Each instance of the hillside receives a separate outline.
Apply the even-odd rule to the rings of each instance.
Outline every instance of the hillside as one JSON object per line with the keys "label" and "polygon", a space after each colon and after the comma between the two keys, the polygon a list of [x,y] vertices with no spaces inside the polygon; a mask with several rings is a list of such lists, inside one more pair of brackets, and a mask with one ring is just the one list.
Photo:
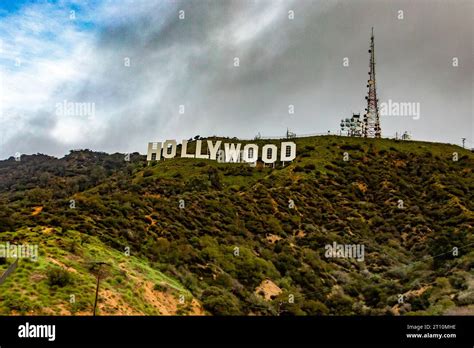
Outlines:
{"label": "hillside", "polygon": [[[128,163],[122,154],[108,155],[87,150],[75,151],[60,159],[42,155],[22,156],[20,163],[11,158],[0,162],[0,243],[38,243],[40,256],[37,263],[21,259],[19,266],[0,287],[0,314],[91,314],[95,291],[94,261],[108,262],[101,285],[99,314],[327,315],[474,314],[474,198],[474,154],[457,146],[435,143],[323,136],[297,139],[297,159],[289,165],[274,168],[250,167],[244,164],[226,164],[205,160],[176,158],[146,166],[145,155],[132,154]],[[325,257],[325,246],[335,243],[364,245],[364,260]],[[70,294],[77,294],[75,303],[70,302]],[[458,152],[458,160],[453,162],[453,152]],[[261,144],[278,141],[259,140]],[[451,251],[457,247],[457,257]]]}
{"label": "hillside", "polygon": [[[0,314],[83,315],[91,315],[96,287],[97,271],[101,276],[100,299],[98,303],[98,315],[147,315],[202,314],[203,310],[191,294],[176,281],[150,266],[141,259],[126,255],[103,244],[98,238],[70,230],[65,233],[59,228],[34,227],[36,228],[24,228],[11,233],[4,232],[1,239],[20,244],[27,242],[40,245],[41,256],[36,263],[28,259],[20,260],[20,265],[2,286],[2,299],[0,309]],[[107,262],[99,268],[96,261]],[[6,269],[5,263],[0,268]]]}

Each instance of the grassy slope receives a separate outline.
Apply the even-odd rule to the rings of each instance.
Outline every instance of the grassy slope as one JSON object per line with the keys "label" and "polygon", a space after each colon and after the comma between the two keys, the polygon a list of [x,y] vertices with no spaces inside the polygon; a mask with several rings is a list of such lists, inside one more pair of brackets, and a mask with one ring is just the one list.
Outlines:
{"label": "grassy slope", "polygon": [[[199,306],[194,302],[191,306],[192,295],[177,281],[150,267],[146,261],[113,249],[103,244],[98,238],[70,230],[63,232],[59,229],[40,227],[24,228],[11,233],[2,233],[2,240],[7,240],[11,243],[20,244],[26,243],[39,245],[40,254],[37,262],[26,259],[21,259],[17,268],[1,286],[0,300],[0,314],[69,315],[92,315],[96,284],[97,266],[93,267],[95,261],[107,262],[110,266],[102,266],[101,277],[102,279],[98,314],[129,315],[145,315],[176,314],[178,309],[182,315],[188,312],[199,313]],[[67,286],[49,285],[47,274],[50,269],[66,269],[71,279]],[[179,298],[182,294],[184,303],[180,305]],[[158,289],[153,289],[156,284],[160,285]],[[162,303],[158,304],[156,299],[160,299]],[[1,267],[6,269],[6,264]],[[9,263],[14,259],[8,259]]]}

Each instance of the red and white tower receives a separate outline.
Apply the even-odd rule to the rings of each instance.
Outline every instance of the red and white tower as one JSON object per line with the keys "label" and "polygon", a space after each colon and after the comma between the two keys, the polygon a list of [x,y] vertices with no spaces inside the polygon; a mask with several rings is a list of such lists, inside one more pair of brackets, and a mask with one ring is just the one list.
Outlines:
{"label": "red and white tower", "polygon": [[379,116],[377,95],[376,94],[375,62],[374,45],[374,38],[373,27],[372,29],[371,42],[369,51],[370,55],[370,67],[368,85],[368,96],[366,96],[367,102],[366,114],[364,116],[364,129],[363,131],[364,137],[375,138],[381,138],[381,130]]}

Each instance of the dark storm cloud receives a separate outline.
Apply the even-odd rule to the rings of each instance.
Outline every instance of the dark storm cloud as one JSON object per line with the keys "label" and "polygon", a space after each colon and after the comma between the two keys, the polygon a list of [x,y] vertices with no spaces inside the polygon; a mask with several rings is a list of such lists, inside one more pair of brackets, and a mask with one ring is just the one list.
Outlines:
{"label": "dark storm cloud", "polygon": [[[265,135],[281,135],[289,128],[298,133],[315,133],[337,130],[340,118],[350,116],[351,112],[363,112],[365,105],[370,28],[375,27],[379,101],[421,102],[421,116],[419,120],[404,118],[382,118],[383,134],[389,136],[408,129],[417,139],[452,142],[458,142],[462,135],[472,140],[472,33],[470,13],[473,5],[468,1],[454,1],[447,4],[441,1],[243,1],[199,1],[160,2],[144,13],[116,22],[110,21],[100,32],[96,40],[93,66],[88,79],[77,85],[70,81],[58,99],[95,101],[97,108],[97,117],[103,121],[101,132],[91,137],[86,134],[74,145],[109,151],[145,151],[146,142],[174,138],[187,138],[196,134],[252,137],[259,132]],[[459,57],[460,67],[454,68],[451,63],[453,57]],[[288,116],[288,104],[294,104],[296,113]],[[44,132],[45,149],[49,149],[51,141]],[[342,67],[343,57],[349,57],[350,67]],[[178,10],[185,10],[185,20],[178,19]],[[295,11],[295,20],[288,20],[288,10]],[[132,64],[124,68],[123,60],[128,57]],[[185,105],[185,114],[178,114],[180,104]],[[235,56],[240,59],[240,67],[233,66]],[[398,19],[400,9],[405,17]]]}

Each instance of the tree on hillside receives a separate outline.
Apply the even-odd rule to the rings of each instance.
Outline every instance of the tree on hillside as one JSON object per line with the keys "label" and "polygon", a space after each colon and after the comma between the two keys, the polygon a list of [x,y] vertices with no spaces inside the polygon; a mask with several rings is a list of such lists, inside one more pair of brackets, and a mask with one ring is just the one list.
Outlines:
{"label": "tree on hillside", "polygon": [[210,183],[211,183],[211,187],[215,189],[220,190],[222,189],[222,186],[219,171],[214,167],[209,167],[208,171],[208,175]]}

